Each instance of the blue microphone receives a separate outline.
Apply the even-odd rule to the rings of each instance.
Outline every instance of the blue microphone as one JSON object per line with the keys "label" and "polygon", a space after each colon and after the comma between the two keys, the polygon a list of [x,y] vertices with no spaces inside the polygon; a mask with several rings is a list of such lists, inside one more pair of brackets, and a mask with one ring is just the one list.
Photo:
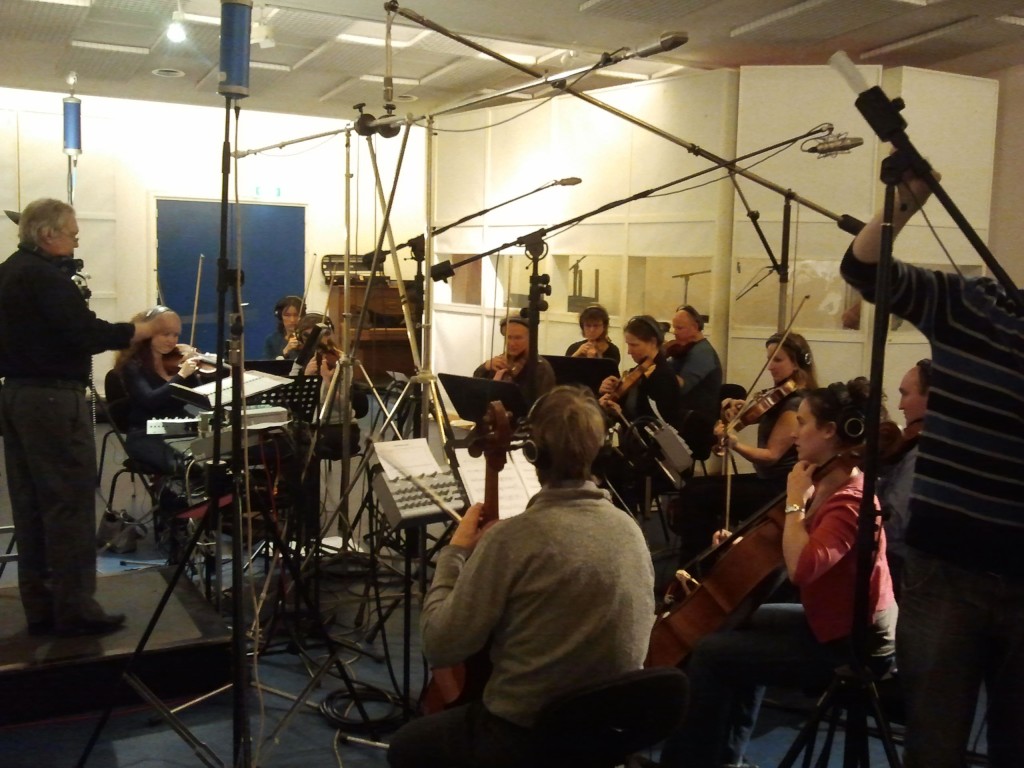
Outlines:
{"label": "blue microphone", "polygon": [[219,74],[218,93],[230,98],[243,98],[249,95],[249,65],[252,0],[221,0],[220,70]]}
{"label": "blue microphone", "polygon": [[81,100],[72,96],[63,99],[64,153],[70,156],[80,155],[82,151],[81,140]]}

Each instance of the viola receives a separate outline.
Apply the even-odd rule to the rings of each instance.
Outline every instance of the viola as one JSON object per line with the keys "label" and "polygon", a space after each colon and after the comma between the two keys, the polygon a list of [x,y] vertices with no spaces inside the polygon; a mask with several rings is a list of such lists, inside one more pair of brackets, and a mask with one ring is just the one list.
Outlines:
{"label": "viola", "polygon": [[[701,638],[719,629],[736,626],[748,617],[785,579],[782,539],[785,522],[786,493],[783,492],[722,542],[700,554],[687,566],[687,570],[707,567],[706,574],[698,583],[685,570],[676,575],[679,580],[670,586],[665,602],[669,607],[658,616],[653,627],[645,666],[676,666],[686,659]],[[816,469],[814,476],[816,482],[838,464],[855,464],[861,457],[859,446],[836,455]]]}
{"label": "viola", "polygon": [[[451,667],[435,668],[422,696],[422,707],[424,714],[431,714],[482,698],[483,690],[491,671],[489,648],[485,647],[460,664]],[[481,423],[481,431],[470,444],[469,451],[473,457],[486,456],[485,495],[480,520],[481,527],[499,518],[499,474],[505,465],[513,433],[507,411],[500,401],[491,401]]]}

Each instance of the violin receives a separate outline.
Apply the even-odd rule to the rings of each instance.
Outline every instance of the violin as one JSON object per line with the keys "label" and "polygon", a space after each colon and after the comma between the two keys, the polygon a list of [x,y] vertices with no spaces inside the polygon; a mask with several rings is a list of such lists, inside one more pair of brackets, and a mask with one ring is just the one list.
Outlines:
{"label": "violin", "polygon": [[663,354],[667,357],[682,357],[691,349],[696,342],[681,342],[674,340],[666,343],[663,347]]}
{"label": "violin", "polygon": [[187,361],[192,360],[196,362],[196,372],[204,374],[213,374],[216,370],[216,366],[203,358],[203,354],[197,349],[186,344],[178,344],[170,351],[162,356],[162,361],[165,373],[169,376],[178,375],[180,367]]}
{"label": "violin", "polygon": [[623,374],[618,384],[615,392],[608,395],[613,401],[621,402],[632,388],[645,378],[649,377],[654,371],[656,366],[654,357],[650,356],[641,361],[639,364],[629,371]]}
{"label": "violin", "polygon": [[[486,456],[485,495],[480,520],[481,526],[499,519],[499,475],[505,465],[513,433],[507,411],[500,401],[491,401],[481,422],[480,432],[469,445],[469,452],[473,457]],[[485,647],[460,664],[451,667],[435,668],[422,696],[422,708],[425,714],[431,714],[482,698],[484,687],[491,672],[489,649]]]}
{"label": "violin", "polygon": [[763,391],[750,400],[734,419],[736,423],[735,428],[740,429],[744,426],[748,426],[758,422],[772,408],[798,389],[797,383],[790,378],[773,387]]}

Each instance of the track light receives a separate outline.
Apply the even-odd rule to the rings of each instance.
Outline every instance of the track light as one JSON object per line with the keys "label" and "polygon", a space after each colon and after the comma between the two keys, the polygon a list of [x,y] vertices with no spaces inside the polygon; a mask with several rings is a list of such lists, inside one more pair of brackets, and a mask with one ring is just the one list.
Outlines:
{"label": "track light", "polygon": [[172,13],[172,21],[169,25],[166,32],[167,39],[173,43],[181,43],[187,41],[187,32],[184,23],[185,19],[185,15],[179,3],[178,9]]}

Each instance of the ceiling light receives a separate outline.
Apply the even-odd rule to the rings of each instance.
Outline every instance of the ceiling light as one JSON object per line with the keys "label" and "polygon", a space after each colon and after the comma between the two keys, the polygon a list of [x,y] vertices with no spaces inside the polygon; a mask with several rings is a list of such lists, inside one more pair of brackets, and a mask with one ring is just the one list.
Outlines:
{"label": "ceiling light", "polygon": [[292,71],[290,66],[275,63],[252,61],[251,60],[250,65],[251,68],[288,72]]}
{"label": "ceiling light", "polygon": [[821,5],[831,2],[833,0],[806,0],[805,1],[759,18],[730,30],[729,37],[736,37],[779,22],[800,14]]}
{"label": "ceiling light", "polygon": [[[402,85],[415,86],[420,84],[419,79],[415,79],[396,77],[392,77],[392,82],[397,85]],[[363,75],[358,79],[369,82],[384,83],[384,77],[377,75]]]}
{"label": "ceiling light", "polygon": [[868,59],[891,52],[923,43],[935,38],[945,36],[962,27],[977,23],[977,17],[969,17],[923,33],[898,40],[860,53],[859,59]]}
{"label": "ceiling light", "polygon": [[264,22],[260,22],[253,25],[251,32],[250,44],[258,44],[261,49],[274,48],[276,44],[273,28]]}
{"label": "ceiling light", "polygon": [[187,41],[187,33],[184,25],[181,21],[175,20],[171,22],[166,31],[166,35],[168,40],[173,43],[181,43]]}
{"label": "ceiling light", "polygon": [[88,41],[78,40],[73,39],[70,44],[73,47],[105,51],[142,55],[147,55],[151,52],[149,48],[137,46],[120,45]]}
{"label": "ceiling light", "polygon": [[92,0],[33,0],[37,2],[79,7],[90,7]]}
{"label": "ceiling light", "polygon": [[182,14],[182,20],[188,22],[218,26],[220,25],[220,18],[215,16],[210,16],[186,12]]}

